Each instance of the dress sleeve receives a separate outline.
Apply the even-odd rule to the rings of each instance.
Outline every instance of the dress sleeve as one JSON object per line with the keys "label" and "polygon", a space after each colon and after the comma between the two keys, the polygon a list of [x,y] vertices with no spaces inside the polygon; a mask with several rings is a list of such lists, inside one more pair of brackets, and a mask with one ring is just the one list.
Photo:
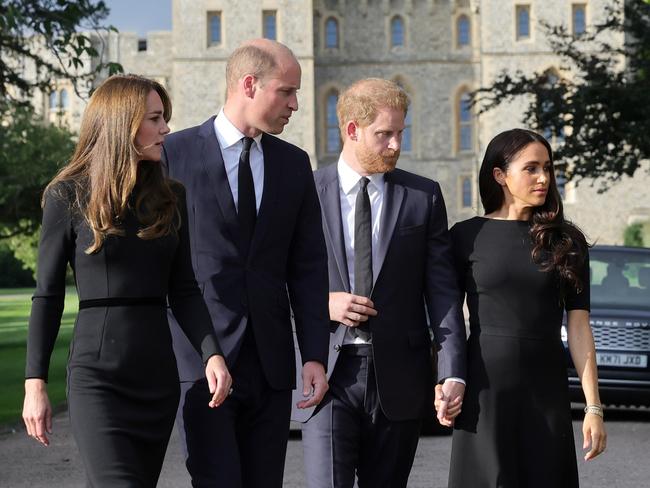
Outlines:
{"label": "dress sleeve", "polygon": [[36,290],[33,297],[28,331],[25,378],[40,378],[47,381],[50,358],[60,326],[64,305],[66,268],[74,251],[74,243],[72,226],[70,198],[62,183],[46,192],[38,251]]}
{"label": "dress sleeve", "polygon": [[582,284],[582,290],[578,293],[574,287],[569,286],[566,294],[565,303],[565,309],[568,311],[577,309],[590,311],[590,272],[589,257],[587,253],[580,272]]}
{"label": "dress sleeve", "polygon": [[168,298],[171,309],[181,328],[205,363],[214,354],[223,355],[214,332],[209,312],[197,284],[192,266],[185,192],[182,186],[176,182],[174,189],[178,197],[178,206],[181,222],[178,232],[179,242],[172,265],[169,281],[169,293]]}

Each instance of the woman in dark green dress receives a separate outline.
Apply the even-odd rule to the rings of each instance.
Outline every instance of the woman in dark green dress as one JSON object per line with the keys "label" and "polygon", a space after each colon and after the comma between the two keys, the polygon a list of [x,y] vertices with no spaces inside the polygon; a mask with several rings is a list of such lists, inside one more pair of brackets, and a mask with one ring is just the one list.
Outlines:
{"label": "woman in dark green dress", "polygon": [[568,340],[572,359],[581,378],[587,406],[583,424],[585,459],[592,459],[604,450],[606,439],[598,391],[594,344],[589,322],[589,272],[588,245],[581,231],[564,219],[561,199],[555,181],[551,147],[544,138],[531,131],[515,129],[497,135],[488,145],[479,176],[480,193],[486,215],[458,223],[451,230],[456,263],[462,290],[466,293],[470,322],[467,387],[461,410],[451,407],[450,417],[456,413],[449,482],[449,488],[549,488],[578,487],[577,466],[571,419],[566,364],[561,336],[562,315],[567,312]]}
{"label": "woman in dark green dress", "polygon": [[90,487],[156,487],[179,401],[179,381],[167,317],[167,303],[205,363],[206,377],[214,395],[205,408],[218,406],[228,394],[231,379],[212,327],[211,319],[196,282],[191,263],[184,188],[166,179],[160,166],[161,150],[171,112],[169,97],[160,84],[138,76],[119,76],[111,77],[95,90],[85,111],[75,155],[46,188],[39,250],[37,284],[30,317],[23,416],[28,434],[46,446],[51,429],[51,409],[46,389],[50,355],[59,329],[64,302],[66,265],[72,266],[80,302],[68,361],[67,394],[71,428],[85,466]]}

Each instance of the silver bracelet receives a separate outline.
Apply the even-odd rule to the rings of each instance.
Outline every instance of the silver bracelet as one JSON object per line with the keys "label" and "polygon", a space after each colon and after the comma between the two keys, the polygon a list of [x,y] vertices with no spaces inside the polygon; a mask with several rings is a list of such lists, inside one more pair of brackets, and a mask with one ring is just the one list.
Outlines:
{"label": "silver bracelet", "polygon": [[584,414],[590,413],[602,417],[600,418],[604,418],[604,414],[603,410],[602,405],[597,405],[594,404],[590,405],[586,405],[584,409]]}

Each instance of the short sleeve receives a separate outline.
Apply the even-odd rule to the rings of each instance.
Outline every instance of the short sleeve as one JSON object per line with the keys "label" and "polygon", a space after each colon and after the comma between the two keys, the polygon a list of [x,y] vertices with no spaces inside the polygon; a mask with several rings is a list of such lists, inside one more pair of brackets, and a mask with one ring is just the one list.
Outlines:
{"label": "short sleeve", "polygon": [[579,293],[573,286],[569,286],[565,299],[565,308],[567,311],[572,310],[590,310],[590,274],[589,255],[587,253],[579,273],[581,280],[582,288]]}

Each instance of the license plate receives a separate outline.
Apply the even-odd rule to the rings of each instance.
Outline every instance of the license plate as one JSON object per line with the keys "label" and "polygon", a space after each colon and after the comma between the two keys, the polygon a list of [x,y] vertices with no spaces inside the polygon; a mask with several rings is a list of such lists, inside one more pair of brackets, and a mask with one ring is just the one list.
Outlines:
{"label": "license plate", "polygon": [[606,353],[598,352],[596,359],[597,364],[603,366],[621,367],[642,368],[646,368],[648,359],[647,355],[638,354]]}

